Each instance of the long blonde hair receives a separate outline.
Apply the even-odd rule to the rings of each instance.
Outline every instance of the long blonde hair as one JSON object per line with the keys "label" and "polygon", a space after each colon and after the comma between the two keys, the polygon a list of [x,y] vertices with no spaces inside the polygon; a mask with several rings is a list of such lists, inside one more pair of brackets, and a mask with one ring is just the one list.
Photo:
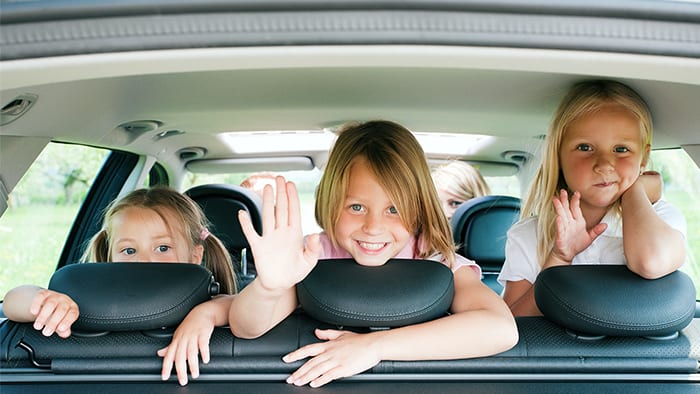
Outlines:
{"label": "long blonde hair", "polygon": [[335,230],[346,195],[349,179],[350,167],[359,158],[363,158],[395,206],[405,227],[419,239],[414,255],[419,258],[428,258],[438,253],[452,266],[455,260],[455,248],[450,228],[439,201],[423,149],[412,133],[401,125],[389,121],[377,120],[363,123],[350,123],[343,125],[338,133],[338,138],[330,152],[327,164],[316,192],[315,216],[319,225],[326,233],[334,246],[338,247]]}
{"label": "long blonde hair", "polygon": [[537,255],[541,266],[552,247],[555,236],[555,223],[556,215],[551,199],[562,189],[570,191],[562,173],[559,153],[563,137],[570,124],[584,116],[597,112],[604,106],[612,104],[625,108],[639,120],[640,137],[646,147],[651,145],[653,130],[651,113],[644,99],[630,87],[620,82],[609,80],[590,80],[576,83],[561,101],[553,117],[544,146],[543,158],[522,208],[521,218],[537,216]]}
{"label": "long blonde hair", "polygon": [[[112,260],[110,249],[110,242],[112,231],[112,221],[115,214],[128,207],[138,207],[152,210],[157,213],[171,230],[181,232],[190,243],[190,249],[197,245],[202,245],[204,249],[204,264],[212,273],[216,281],[220,284],[221,292],[227,294],[234,294],[237,290],[231,257],[222,242],[215,236],[209,232],[209,222],[197,204],[187,196],[173,189],[163,186],[155,186],[150,188],[134,190],[122,198],[111,203],[108,207],[104,216],[102,228],[91,240],[80,261],[108,262]],[[176,218],[177,223],[170,223],[168,218]]]}
{"label": "long blonde hair", "polygon": [[490,191],[489,187],[480,172],[470,164],[463,161],[455,160],[436,168],[433,172],[433,179],[437,189],[441,189],[457,197],[463,201],[467,201],[474,198],[489,195]]}

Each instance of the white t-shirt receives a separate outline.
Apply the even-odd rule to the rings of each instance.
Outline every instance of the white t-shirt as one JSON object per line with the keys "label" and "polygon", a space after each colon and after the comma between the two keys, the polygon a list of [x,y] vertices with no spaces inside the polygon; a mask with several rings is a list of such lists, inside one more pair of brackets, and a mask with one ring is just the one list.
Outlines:
{"label": "white t-shirt", "polygon": [[[519,281],[524,279],[533,284],[541,270],[536,251],[537,246],[536,231],[537,217],[524,219],[512,226],[507,235],[505,260],[504,265],[498,277],[498,282],[505,287],[505,281]],[[586,249],[574,257],[572,264],[626,264],[626,259],[624,255],[622,232],[622,219],[615,211],[609,211],[600,222],[608,224],[607,229]],[[679,231],[686,237],[686,222],[681,212],[667,202],[660,200],[652,206],[660,218],[673,228]]]}

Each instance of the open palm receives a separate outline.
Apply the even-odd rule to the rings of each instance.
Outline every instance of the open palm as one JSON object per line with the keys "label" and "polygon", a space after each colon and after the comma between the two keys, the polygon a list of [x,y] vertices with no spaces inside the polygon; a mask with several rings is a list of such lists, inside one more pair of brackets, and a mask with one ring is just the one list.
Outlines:
{"label": "open palm", "polygon": [[263,232],[261,236],[255,231],[249,216],[246,211],[239,211],[239,217],[243,231],[250,245],[256,264],[256,270],[261,285],[269,290],[290,288],[307,276],[316,264],[320,251],[320,243],[317,235],[310,236],[305,246],[302,232],[300,207],[297,190],[293,182],[288,182],[279,175],[276,179],[276,196],[269,185],[264,188],[263,195]]}

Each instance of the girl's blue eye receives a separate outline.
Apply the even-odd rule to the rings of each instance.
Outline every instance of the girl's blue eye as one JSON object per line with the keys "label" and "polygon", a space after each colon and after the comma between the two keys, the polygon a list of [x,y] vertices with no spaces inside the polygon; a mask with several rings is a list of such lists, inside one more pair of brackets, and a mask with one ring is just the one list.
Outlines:
{"label": "girl's blue eye", "polygon": [[170,247],[166,245],[161,245],[157,248],[159,252],[166,252],[171,249],[170,248]]}
{"label": "girl's blue eye", "polygon": [[629,152],[629,149],[627,147],[621,146],[620,147],[616,147],[615,150],[616,153],[625,153]]}
{"label": "girl's blue eye", "polygon": [[591,146],[587,144],[581,144],[576,147],[579,151],[587,152],[592,150]]}
{"label": "girl's blue eye", "polygon": [[451,200],[449,201],[448,202],[448,206],[451,208],[455,208],[455,209],[460,206],[463,202],[464,201]]}
{"label": "girl's blue eye", "polygon": [[356,212],[360,212],[362,210],[362,206],[359,204],[351,204],[350,207],[351,210]]}
{"label": "girl's blue eye", "polygon": [[389,208],[389,212],[392,214],[398,214],[398,212],[396,208],[392,206],[392,207]]}
{"label": "girl's blue eye", "polygon": [[136,252],[135,248],[125,248],[122,252],[127,255],[132,255],[136,253]]}

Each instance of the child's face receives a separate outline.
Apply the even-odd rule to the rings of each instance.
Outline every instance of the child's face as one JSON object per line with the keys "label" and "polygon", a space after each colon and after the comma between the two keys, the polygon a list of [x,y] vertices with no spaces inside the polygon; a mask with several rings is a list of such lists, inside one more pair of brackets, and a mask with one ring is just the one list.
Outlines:
{"label": "child's face", "polygon": [[359,264],[366,266],[379,266],[395,256],[406,246],[412,234],[405,228],[397,211],[389,198],[367,166],[364,160],[359,160],[353,164],[350,170],[348,189],[337,225],[335,227],[335,235],[340,247],[348,251]]}
{"label": "child's face", "polygon": [[[110,253],[113,262],[185,262],[200,263],[202,254],[197,254],[197,248],[202,249],[201,245],[195,246],[195,250],[190,250],[189,243],[181,233],[177,232],[173,233],[156,211],[140,207],[128,207],[116,213],[112,218],[111,227]],[[170,222],[175,223],[174,218]]]}
{"label": "child's face", "polygon": [[636,181],[642,168],[649,147],[643,143],[638,120],[627,110],[619,106],[604,106],[600,111],[583,117],[571,123],[563,137],[559,157],[562,173],[570,190],[581,192],[581,207],[584,211],[597,208],[606,209],[621,197],[623,193]]}
{"label": "child's face", "polygon": [[454,213],[464,201],[457,196],[445,190],[446,189],[437,188],[436,190],[444,212],[448,220],[452,220],[451,219]]}

